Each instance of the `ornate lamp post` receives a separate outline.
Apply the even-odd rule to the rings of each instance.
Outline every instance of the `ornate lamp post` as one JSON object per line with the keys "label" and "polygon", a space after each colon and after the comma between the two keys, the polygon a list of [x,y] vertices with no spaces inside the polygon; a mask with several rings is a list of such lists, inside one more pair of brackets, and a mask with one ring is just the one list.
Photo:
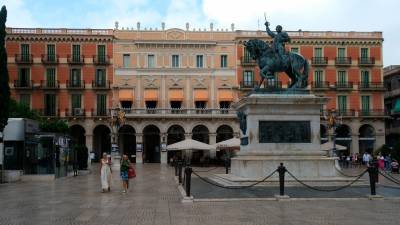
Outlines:
{"label": "ornate lamp post", "polygon": [[337,116],[336,111],[335,109],[331,109],[328,116],[328,126],[333,129],[333,144],[332,155],[330,156],[336,157],[337,155],[336,142],[336,138],[337,132],[336,134],[337,122],[336,124]]}
{"label": "ornate lamp post", "polygon": [[118,131],[121,126],[125,123],[125,112],[119,108],[112,108],[111,111],[110,125],[112,130],[111,137],[111,154],[112,160],[114,167],[119,167],[120,159],[121,159],[120,150],[118,144]]}

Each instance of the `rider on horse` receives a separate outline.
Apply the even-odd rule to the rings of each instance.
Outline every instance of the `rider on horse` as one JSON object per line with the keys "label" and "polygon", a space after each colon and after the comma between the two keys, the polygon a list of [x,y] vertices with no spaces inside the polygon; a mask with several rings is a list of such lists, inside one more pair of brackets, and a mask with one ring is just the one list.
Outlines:
{"label": "rider on horse", "polygon": [[266,21],[265,23],[266,29],[267,34],[272,38],[273,38],[273,42],[272,47],[274,50],[276,54],[277,52],[278,57],[283,64],[287,61],[288,55],[285,49],[285,44],[286,42],[290,42],[290,38],[288,34],[286,32],[282,32],[282,26],[278,25],[277,27],[276,25],[276,33],[272,32],[269,28],[269,22]]}

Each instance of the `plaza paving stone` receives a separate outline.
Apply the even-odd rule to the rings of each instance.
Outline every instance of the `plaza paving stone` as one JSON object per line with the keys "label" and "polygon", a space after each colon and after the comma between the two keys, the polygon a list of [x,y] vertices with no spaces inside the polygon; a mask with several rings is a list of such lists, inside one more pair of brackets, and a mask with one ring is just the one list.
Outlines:
{"label": "plaza paving stone", "polygon": [[0,225],[57,224],[64,225],[130,225],[134,224],[169,225],[212,225],[220,224],[233,225],[266,225],[270,224],[285,225],[335,225],[358,224],[367,225],[371,224],[388,225],[400,224],[400,200],[369,200],[365,199],[355,200],[327,200],[305,201],[250,201],[181,203],[181,196],[178,190],[173,174],[173,169],[159,164],[147,164],[143,165],[136,165],[137,176],[131,183],[129,194],[122,194],[119,176],[114,172],[113,183],[111,193],[100,193],[99,169],[95,166],[91,174],[74,177],[64,178],[49,182],[23,182],[0,185]]}

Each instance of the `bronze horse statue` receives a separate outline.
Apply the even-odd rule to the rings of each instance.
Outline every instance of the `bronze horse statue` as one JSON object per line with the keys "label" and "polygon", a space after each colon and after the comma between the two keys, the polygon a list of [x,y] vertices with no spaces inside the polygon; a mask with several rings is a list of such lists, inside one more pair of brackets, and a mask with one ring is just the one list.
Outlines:
{"label": "bronze horse statue", "polygon": [[287,53],[282,60],[273,49],[265,42],[261,40],[257,39],[252,39],[244,43],[251,57],[256,60],[260,70],[261,81],[258,87],[259,89],[263,83],[265,79],[275,79],[274,73],[279,72],[285,72],[290,78],[291,82],[288,88],[291,89],[307,88],[309,66],[307,60],[299,54],[291,52]]}

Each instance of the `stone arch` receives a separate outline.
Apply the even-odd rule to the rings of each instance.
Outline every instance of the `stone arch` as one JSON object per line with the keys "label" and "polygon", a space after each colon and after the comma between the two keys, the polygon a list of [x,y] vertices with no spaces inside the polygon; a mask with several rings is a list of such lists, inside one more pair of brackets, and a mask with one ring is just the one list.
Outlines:
{"label": "stone arch", "polygon": [[93,130],[93,149],[95,156],[95,161],[98,161],[101,157],[101,155],[105,152],[109,154],[111,153],[111,131],[109,127],[105,125],[101,124],[98,124]]}
{"label": "stone arch", "polygon": [[160,163],[160,150],[160,130],[156,125],[150,124],[146,126],[145,126],[143,130],[143,162],[152,163]]}
{"label": "stone arch", "polygon": [[209,133],[210,133],[208,128],[204,125],[196,125],[192,130],[192,139],[195,140],[208,144],[209,144]]}
{"label": "stone arch", "polygon": [[[175,124],[175,125],[170,126],[167,131],[167,145],[170,145],[184,140],[185,138],[185,132],[184,128],[180,125]],[[176,156],[179,157],[179,155],[182,153],[174,151],[169,151],[167,155],[167,158],[168,162],[173,158]]]}
{"label": "stone arch", "polygon": [[75,124],[71,126],[70,125],[69,132],[70,136],[72,137],[73,145],[77,145],[84,146],[86,145],[86,140],[85,135],[86,131],[84,127],[79,124]]}
{"label": "stone arch", "polygon": [[120,149],[119,149],[121,154],[126,154],[130,160],[131,162],[135,162],[136,158],[136,130],[130,125],[126,124],[119,128],[118,133],[118,145]]}
{"label": "stone arch", "polygon": [[[347,147],[347,155],[350,151],[351,152],[352,133],[351,130],[350,126],[349,126],[345,124],[341,124],[335,129],[336,137],[336,143],[343,146]],[[346,152],[341,152],[342,154]]]}
{"label": "stone arch", "polygon": [[368,124],[363,124],[365,125],[360,126],[359,131],[359,153],[362,154],[365,152],[372,153],[373,153],[375,142],[375,138],[376,132],[375,134],[375,129],[372,125]]}
{"label": "stone arch", "polygon": [[233,130],[231,126],[227,125],[224,124],[224,125],[219,126],[216,131],[216,141],[217,143],[223,141],[233,138],[234,134]]}

